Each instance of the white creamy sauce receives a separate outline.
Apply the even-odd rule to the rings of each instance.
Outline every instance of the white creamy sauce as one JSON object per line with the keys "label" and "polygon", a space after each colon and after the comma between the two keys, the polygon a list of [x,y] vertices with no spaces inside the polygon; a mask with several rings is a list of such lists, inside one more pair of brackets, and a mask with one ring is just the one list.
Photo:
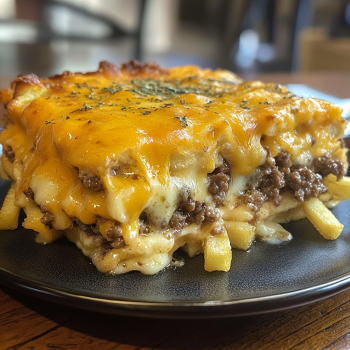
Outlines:
{"label": "white creamy sauce", "polygon": [[267,221],[259,221],[256,226],[256,237],[265,242],[272,244],[278,244],[289,241],[293,238],[292,237],[291,233],[286,230],[279,224],[273,222]]}

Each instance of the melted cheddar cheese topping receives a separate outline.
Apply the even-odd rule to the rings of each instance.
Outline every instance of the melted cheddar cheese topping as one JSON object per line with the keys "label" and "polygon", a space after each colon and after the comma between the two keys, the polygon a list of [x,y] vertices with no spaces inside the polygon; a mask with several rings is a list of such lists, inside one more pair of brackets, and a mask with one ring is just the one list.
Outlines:
{"label": "melted cheddar cheese topping", "polygon": [[[67,72],[60,76],[40,80],[34,75],[19,77],[14,83],[11,91],[2,92],[2,101],[7,104],[8,124],[0,136],[3,148],[11,146],[16,156],[10,176],[16,181],[17,205],[23,207],[27,214],[24,226],[39,232],[38,241],[48,241],[57,237],[64,230],[96,264],[101,271],[116,273],[137,269],[147,273],[154,273],[169,264],[172,252],[185,243],[202,241],[216,224],[204,228],[193,224],[176,233],[169,234],[169,222],[179,203],[179,193],[186,187],[194,200],[216,207],[208,190],[208,175],[226,161],[230,170],[230,185],[225,203],[220,208],[220,225],[225,220],[252,221],[252,214],[246,210],[240,214],[236,199],[246,188],[251,176],[266,160],[265,146],[269,147],[272,157],[283,151],[288,152],[293,162],[309,166],[313,159],[329,152],[345,163],[345,155],[338,145],[345,127],[340,108],[325,101],[299,98],[293,95],[284,86],[256,81],[247,82],[226,71],[202,70],[193,66],[165,69],[153,66],[124,65],[119,69],[104,62],[96,73],[74,74]],[[102,217],[107,224],[116,222],[121,226],[125,247],[94,257],[96,248],[89,236],[74,238],[72,217],[87,225],[95,224]],[[101,179],[102,190],[96,191],[85,186],[79,175]],[[151,226],[149,235],[140,235],[139,218],[143,211],[147,214]],[[43,209],[55,217],[51,228],[41,222]],[[100,234],[107,238],[106,229],[100,223]],[[34,200],[28,197],[28,188],[34,193]],[[151,255],[153,260],[151,268],[146,267]],[[122,271],[119,262],[128,262]]]}

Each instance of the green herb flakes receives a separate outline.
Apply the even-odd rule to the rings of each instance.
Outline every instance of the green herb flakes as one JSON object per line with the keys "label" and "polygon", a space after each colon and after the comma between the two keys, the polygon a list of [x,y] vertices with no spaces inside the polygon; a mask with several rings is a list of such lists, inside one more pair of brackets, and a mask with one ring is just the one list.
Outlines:
{"label": "green herb flakes", "polygon": [[181,126],[181,127],[186,128],[188,125],[186,116],[181,117],[177,116],[173,118],[176,119],[180,120]]}

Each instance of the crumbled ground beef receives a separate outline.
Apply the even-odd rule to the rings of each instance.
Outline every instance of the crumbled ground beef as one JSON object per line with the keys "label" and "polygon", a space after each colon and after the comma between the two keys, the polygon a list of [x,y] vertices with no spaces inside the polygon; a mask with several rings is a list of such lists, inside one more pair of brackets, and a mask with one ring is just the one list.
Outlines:
{"label": "crumbled ground beef", "polygon": [[[256,182],[252,189],[249,190],[239,197],[240,201],[250,206],[253,211],[258,211],[265,201],[273,201],[275,205],[280,205],[282,200],[280,193],[281,190],[287,190],[293,193],[296,199],[301,202],[312,197],[317,197],[321,194],[326,192],[327,188],[323,185],[321,176],[312,172],[310,169],[300,166],[292,167],[292,163],[290,155],[286,152],[280,152],[275,158],[272,158],[268,147],[264,147],[267,152],[267,156],[265,164],[258,168]],[[342,172],[342,164],[331,160],[327,156],[320,159],[315,162],[315,168],[318,169],[322,168],[324,174],[329,171],[336,169],[338,174]]]}
{"label": "crumbled ground beef", "polygon": [[89,175],[85,173],[83,173],[79,171],[78,175],[84,187],[95,192],[99,192],[103,190],[103,183],[100,177],[99,177],[95,175]]}
{"label": "crumbled ground beef", "polygon": [[265,201],[273,201],[275,205],[281,204],[282,198],[280,194],[281,190],[286,190],[291,192],[298,201],[302,202],[312,197],[318,197],[327,191],[326,187],[322,182],[322,177],[332,173],[339,179],[344,175],[345,171],[343,163],[337,160],[333,160],[328,153],[314,160],[315,173],[311,170],[304,166],[296,166],[292,167],[292,163],[290,155],[286,152],[281,152],[273,159],[270,154],[269,149],[265,147],[267,154],[267,158],[265,164],[258,168],[257,173],[257,179],[254,187],[239,197],[240,201],[250,206],[255,211],[259,210]]}
{"label": "crumbled ground beef", "polygon": [[181,229],[188,224],[186,223],[187,215],[184,214],[177,210],[178,211],[175,211],[170,220],[170,224],[169,222],[170,227],[176,230],[180,230]]}
{"label": "crumbled ground beef", "polygon": [[30,187],[29,186],[28,190],[24,191],[24,193],[27,197],[28,198],[29,198],[33,200],[34,200],[34,193]]}
{"label": "crumbled ground beef", "polygon": [[102,245],[101,243],[102,248],[106,249],[103,252],[103,254],[106,254],[109,250],[113,249],[113,246],[111,241],[108,241],[104,239]]}
{"label": "crumbled ground beef", "polygon": [[149,233],[149,228],[147,224],[148,222],[148,218],[146,213],[144,212],[142,212],[140,216],[138,221],[139,225],[139,233],[141,234],[145,234]]}
{"label": "crumbled ground beef", "polygon": [[41,210],[42,214],[43,212],[44,214],[40,221],[41,221],[41,223],[47,226],[51,229],[52,228],[52,224],[55,219],[55,217],[51,212],[47,211],[46,210],[46,209],[42,207]]}
{"label": "crumbled ground beef", "polygon": [[73,218],[73,223],[77,226],[88,235],[98,239],[102,242],[101,246],[105,249],[104,254],[108,252],[108,250],[115,248],[119,249],[124,247],[125,243],[124,239],[122,235],[122,230],[119,223],[115,223],[110,227],[106,233],[107,237],[111,240],[108,240],[102,237],[99,231],[98,222],[104,222],[107,220],[101,217],[98,217],[97,224],[85,224],[81,222],[78,218]]}
{"label": "crumbled ground beef", "polygon": [[[332,173],[336,176],[338,180],[344,176],[345,172],[344,164],[340,161],[332,159],[330,155],[326,154],[314,160],[313,165],[316,173],[304,166],[292,166],[292,162],[290,154],[286,152],[281,152],[274,158],[272,157],[268,147],[264,147],[267,153],[266,160],[264,164],[257,169],[255,184],[242,195],[238,198],[241,202],[250,206],[253,211],[258,212],[262,206],[267,201],[271,201],[276,205],[280,205],[282,201],[281,191],[290,191],[298,201],[302,202],[312,197],[318,197],[327,191],[327,187],[322,182],[322,177]],[[219,213],[211,208],[207,208],[206,204],[192,200],[188,189],[181,194],[180,204],[170,221],[170,227],[176,229],[180,229],[191,223],[201,224],[205,221],[216,221],[219,217]],[[216,169],[208,175],[210,182],[208,191],[212,196],[217,206],[223,205],[227,195],[230,178],[230,169],[225,161],[224,164]],[[221,231],[216,227],[213,233]]]}
{"label": "crumbled ground beef", "polygon": [[202,224],[204,221],[206,217],[207,206],[203,203],[201,203],[198,201],[195,202],[195,207],[193,211],[191,211],[188,219],[189,223],[194,223],[198,225]]}
{"label": "crumbled ground beef", "polygon": [[239,199],[242,203],[247,204],[248,204],[251,209],[255,212],[259,210],[266,200],[266,197],[261,191],[257,190],[249,190],[239,197]]}
{"label": "crumbled ground beef", "polygon": [[6,146],[8,147],[3,148],[3,152],[10,162],[13,163],[15,159],[15,154],[11,146]]}
{"label": "crumbled ground beef", "polygon": [[208,174],[210,181],[208,188],[208,192],[212,195],[213,199],[217,206],[222,206],[227,196],[229,186],[230,176],[230,170],[228,165],[226,161],[224,160],[223,164],[219,167],[215,169],[212,173]]}
{"label": "crumbled ground beef", "polygon": [[285,152],[280,152],[275,158],[275,163],[278,168],[278,169],[284,176],[290,173],[290,168],[292,165],[291,157],[289,153]]}
{"label": "crumbled ground beef", "polygon": [[225,232],[225,230],[223,226],[217,226],[213,228],[210,232],[211,235],[215,236],[221,234]]}
{"label": "crumbled ground beef", "polygon": [[122,234],[122,230],[119,224],[118,223],[114,223],[108,230],[106,233],[107,237],[111,239],[111,245],[112,247],[117,249],[122,248],[125,246],[125,242],[123,237]]}
{"label": "crumbled ground beef", "polygon": [[[279,154],[275,160],[271,155],[269,148],[265,146],[265,149],[267,153],[265,163],[257,169],[256,181],[252,189],[251,189],[241,196],[240,199],[243,203],[247,204],[255,211],[259,210],[265,201],[272,201],[276,205],[280,205],[282,201],[282,196],[280,195],[280,191],[285,185],[284,174],[288,172],[288,167],[290,159],[283,154]],[[278,164],[282,165],[283,173],[279,170]]]}
{"label": "crumbled ground beef", "polygon": [[99,234],[98,227],[94,224],[85,224],[81,222],[78,218],[73,218],[73,223],[78,226],[80,230],[84,231],[85,233],[93,235],[94,234]]}
{"label": "crumbled ground beef", "polygon": [[215,209],[208,207],[205,210],[205,219],[206,221],[210,221],[212,222],[217,221],[220,217],[220,211],[217,209]]}
{"label": "crumbled ground beef", "polygon": [[343,163],[337,160],[333,160],[328,153],[314,160],[313,164],[315,172],[304,166],[296,166],[292,167],[292,163],[290,155],[286,152],[281,152],[273,159],[267,147],[265,147],[267,154],[266,163],[257,169],[257,179],[255,185],[245,193],[239,197],[240,201],[250,206],[255,211],[259,210],[265,201],[273,201],[275,205],[281,204],[282,198],[280,194],[280,190],[286,190],[291,192],[298,201],[302,202],[312,197],[318,197],[327,191],[326,187],[322,182],[322,177],[332,173],[339,179],[345,174],[345,169]]}
{"label": "crumbled ground beef", "polygon": [[222,206],[226,198],[229,186],[229,183],[230,177],[223,173],[220,173],[215,175],[210,176],[210,184],[208,187],[208,192],[212,195],[213,199],[217,206]]}
{"label": "crumbled ground beef", "polygon": [[196,205],[196,203],[190,196],[189,188],[188,190],[187,188],[181,193],[180,198],[181,196],[181,204],[184,209],[189,212],[191,212],[195,209]]}
{"label": "crumbled ground beef", "polygon": [[302,202],[312,197],[316,197],[316,198],[327,191],[327,187],[322,183],[322,178],[320,174],[316,174],[306,167],[301,167],[292,169],[291,173],[286,176],[286,189],[290,190],[298,201]]}
{"label": "crumbled ground beef", "polygon": [[103,223],[107,221],[108,220],[100,216],[98,216],[97,221],[99,224],[100,222]]}
{"label": "crumbled ground beef", "polygon": [[285,186],[285,182],[284,178],[282,174],[274,164],[273,166],[267,167],[262,166],[258,170],[257,186],[260,191],[265,195],[267,200],[274,201],[275,205],[279,205],[282,200],[281,194],[280,196],[279,190]]}
{"label": "crumbled ground beef", "polygon": [[122,236],[118,238],[113,241],[112,244],[113,248],[118,249],[123,248],[125,246],[125,242],[123,237]]}
{"label": "crumbled ground beef", "polygon": [[214,170],[211,174],[215,175],[221,173],[223,173],[227,175],[230,175],[230,169],[228,164],[225,159],[220,167],[219,167],[215,169]]}
{"label": "crumbled ground beef", "polygon": [[204,203],[198,201],[194,201],[190,196],[189,190],[187,189],[181,193],[180,199],[180,203],[178,209],[174,213],[170,220],[169,225],[172,229],[179,230],[188,225],[192,223],[199,225],[206,221],[215,222],[220,216],[218,209],[214,209],[209,207]]}
{"label": "crumbled ground beef", "polygon": [[122,230],[120,226],[120,225],[115,223],[108,229],[106,233],[107,237],[113,240],[114,239],[118,238],[122,236]]}
{"label": "crumbled ground beef", "polygon": [[343,163],[339,160],[334,160],[329,153],[325,153],[324,155],[315,159],[314,158],[313,164],[315,173],[317,173],[324,177],[330,174],[332,174],[336,176],[339,181],[346,173],[346,170]]}
{"label": "crumbled ground beef", "polygon": [[106,254],[110,250],[114,248],[122,248],[126,245],[122,234],[122,230],[118,222],[115,223],[107,230],[106,235],[109,239],[105,239],[100,233],[98,224],[108,221],[105,218],[98,216],[96,224],[85,224],[81,222],[78,218],[71,218],[75,226],[76,227],[85,232],[88,236],[92,236],[93,240],[95,244],[100,245],[104,249],[103,254]]}

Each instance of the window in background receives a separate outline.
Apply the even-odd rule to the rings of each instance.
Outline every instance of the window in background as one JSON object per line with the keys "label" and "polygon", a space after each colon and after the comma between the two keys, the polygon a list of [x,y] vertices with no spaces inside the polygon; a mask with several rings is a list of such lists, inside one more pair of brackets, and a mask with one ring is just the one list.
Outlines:
{"label": "window in background", "polygon": [[15,17],[15,5],[14,0],[0,0],[0,10],[1,8],[0,15],[0,19],[11,19]]}

